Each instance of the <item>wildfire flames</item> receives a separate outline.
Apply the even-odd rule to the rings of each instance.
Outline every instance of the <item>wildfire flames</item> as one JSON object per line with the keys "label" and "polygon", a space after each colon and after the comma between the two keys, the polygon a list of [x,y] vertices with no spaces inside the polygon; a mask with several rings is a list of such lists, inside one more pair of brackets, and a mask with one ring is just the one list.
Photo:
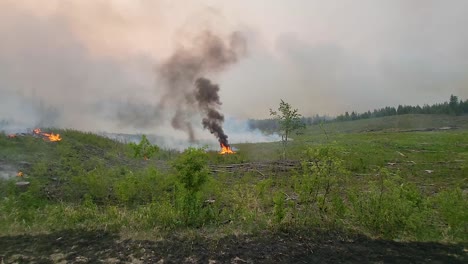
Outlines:
{"label": "wildfire flames", "polygon": [[33,130],[33,133],[37,135],[40,135],[44,137],[44,140],[48,140],[52,142],[54,142],[61,141],[62,139],[60,135],[60,134],[49,133],[45,133],[40,130],[42,129],[37,128]]}
{"label": "wildfire flames", "polygon": [[19,177],[23,177],[23,175],[24,175],[22,171],[19,171],[16,176]]}
{"label": "wildfire flames", "polygon": [[42,134],[47,137],[49,140],[50,141],[54,142],[59,141],[63,140],[62,139],[60,136],[60,134],[56,134],[52,133],[50,134],[46,133]]}
{"label": "wildfire flames", "polygon": [[[62,139],[60,135],[61,134],[50,133],[46,133],[41,131],[41,129],[37,128],[35,129],[33,129],[32,134],[35,135],[42,137],[45,141],[54,142],[61,141]],[[26,136],[31,134],[25,133],[17,133],[15,134],[8,134],[7,137],[11,139],[16,138],[19,136]]]}
{"label": "wildfire flames", "polygon": [[218,153],[223,155],[226,154],[232,154],[237,153],[233,151],[230,146],[227,146],[221,143],[221,151]]}

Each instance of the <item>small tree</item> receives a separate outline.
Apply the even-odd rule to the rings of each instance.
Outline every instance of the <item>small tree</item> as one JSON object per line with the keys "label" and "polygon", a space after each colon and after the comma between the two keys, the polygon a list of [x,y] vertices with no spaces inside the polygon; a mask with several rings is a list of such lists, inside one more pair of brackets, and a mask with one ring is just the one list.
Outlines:
{"label": "small tree", "polygon": [[200,200],[201,191],[203,187],[209,179],[208,156],[204,149],[189,148],[173,162],[172,167],[177,171],[177,181],[184,190],[180,193],[182,202],[180,209],[182,214],[183,220],[186,225],[192,225],[204,220],[201,219],[202,203]]}
{"label": "small tree", "polygon": [[142,135],[142,138],[139,144],[131,143],[130,144],[134,151],[134,157],[137,158],[143,158],[146,160],[150,158],[155,154],[159,152],[160,148],[156,145],[152,145],[149,141],[145,135]]}
{"label": "small tree", "polygon": [[279,128],[281,132],[282,140],[283,154],[282,152],[283,159],[286,159],[286,149],[289,138],[291,133],[297,130],[305,127],[305,126],[301,119],[302,115],[298,113],[298,109],[293,109],[290,104],[285,102],[281,99],[280,105],[277,112],[270,109],[270,115],[275,117],[278,121],[279,124]]}

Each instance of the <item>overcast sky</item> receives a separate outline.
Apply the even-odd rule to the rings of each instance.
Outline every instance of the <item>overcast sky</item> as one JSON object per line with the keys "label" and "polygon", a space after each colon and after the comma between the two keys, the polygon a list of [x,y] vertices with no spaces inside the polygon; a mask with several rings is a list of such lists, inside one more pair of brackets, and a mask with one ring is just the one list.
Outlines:
{"label": "overcast sky", "polygon": [[305,115],[322,114],[333,115],[352,110],[363,111],[388,105],[433,103],[445,101],[452,94],[468,98],[468,4],[467,0],[290,0],[238,0],[234,1],[204,0],[0,0],[0,118],[11,117],[21,112],[22,118],[33,118],[49,106],[59,108],[61,113],[60,125],[88,129],[112,122],[113,111],[123,111],[121,105],[125,105],[135,114],[148,115],[144,107],[135,109],[135,105],[155,105],[159,100],[163,90],[157,79],[155,68],[172,54],[177,47],[189,45],[194,35],[203,30],[209,30],[224,36],[239,30],[247,39],[248,53],[235,64],[210,76],[221,88],[222,111],[229,116],[244,118],[268,118],[268,109],[276,107],[281,98],[290,103]]}

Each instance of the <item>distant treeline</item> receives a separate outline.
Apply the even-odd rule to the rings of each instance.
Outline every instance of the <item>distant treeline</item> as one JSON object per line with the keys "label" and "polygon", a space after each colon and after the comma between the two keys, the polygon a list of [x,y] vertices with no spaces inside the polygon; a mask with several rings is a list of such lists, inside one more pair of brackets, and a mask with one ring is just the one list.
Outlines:
{"label": "distant treeline", "polygon": [[457,96],[451,95],[449,101],[442,103],[430,105],[425,104],[422,107],[418,105],[414,106],[404,105],[399,105],[397,108],[393,107],[387,107],[373,110],[362,113],[351,112],[351,114],[348,112],[337,116],[333,121],[345,121],[371,118],[389,116],[409,114],[436,114],[459,115],[468,114],[468,99],[464,101],[463,100],[459,100]]}
{"label": "distant treeline", "polygon": [[[468,114],[468,99],[464,101],[453,95],[451,95],[448,102],[430,105],[425,104],[422,107],[418,105],[414,106],[404,105],[400,105],[396,108],[394,107],[386,107],[378,109],[375,109],[371,112],[370,110],[366,112],[360,113],[353,111],[351,113],[347,112],[343,114],[339,115],[335,118],[327,116],[322,116],[316,115],[313,117],[302,117],[302,121],[307,125],[313,125],[324,122],[335,122],[355,120],[389,116],[409,114],[436,114],[459,115]],[[249,127],[252,129],[259,129],[268,132],[278,131],[279,125],[275,119],[249,119]]]}

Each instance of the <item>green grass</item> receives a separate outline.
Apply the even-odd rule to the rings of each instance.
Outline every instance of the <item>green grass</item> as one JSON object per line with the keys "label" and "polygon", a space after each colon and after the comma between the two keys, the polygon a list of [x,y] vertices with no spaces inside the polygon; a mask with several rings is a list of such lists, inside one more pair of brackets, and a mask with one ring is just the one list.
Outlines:
{"label": "green grass", "polygon": [[[363,120],[323,124],[326,135],[318,125],[309,127],[301,134],[294,136],[288,147],[288,158],[293,159],[301,158],[305,149],[331,143],[343,148],[342,156],[345,162],[345,167],[358,176],[362,176],[379,167],[387,167],[391,170],[398,170],[410,180],[422,184],[432,184],[436,187],[443,187],[461,185],[467,189],[468,183],[465,178],[468,174],[468,128],[468,116],[460,116],[405,115]],[[259,143],[255,144],[237,144],[236,147],[250,160],[274,160],[280,158],[281,148],[280,143]],[[460,129],[450,130],[404,132],[413,129],[440,128],[446,126],[456,126]],[[429,174],[426,170],[432,171]]]}
{"label": "green grass", "polygon": [[10,139],[3,135],[0,138],[0,160],[5,160],[16,163],[23,161],[30,162],[53,162],[58,160],[66,155],[75,156],[84,161],[93,158],[101,158],[107,161],[118,160],[118,156],[126,153],[131,150],[127,146],[106,138],[90,133],[86,133],[73,130],[67,130],[51,129],[55,133],[59,133],[65,140],[58,142],[48,142],[38,137],[33,137],[32,135],[20,136]]}
{"label": "green grass", "polygon": [[[148,161],[134,157],[131,146],[92,134],[71,130],[52,130],[62,135],[62,142],[46,142],[30,135],[10,139],[0,133],[0,164],[23,170],[31,185],[25,193],[14,186],[14,182],[22,179],[0,180],[0,233],[44,232],[72,228],[117,230],[126,233],[172,232],[178,230],[197,232],[208,229],[223,233],[248,233],[266,229],[285,229],[318,228],[347,230],[372,236],[406,240],[467,242],[468,202],[466,193],[468,169],[468,117],[408,115],[348,122],[324,124],[323,128],[312,126],[293,138],[288,147],[288,159],[303,160],[303,168],[292,171],[258,170],[209,173],[206,160],[212,165],[269,161],[278,160],[281,155],[281,143],[237,144],[238,154],[223,156],[211,151],[202,159],[198,159],[203,154],[195,152],[184,156],[163,151]],[[408,131],[456,125],[456,130]],[[197,176],[193,178],[190,160],[197,161]],[[205,179],[198,185],[192,185],[195,179]],[[197,186],[192,191],[186,186]]]}
{"label": "green grass", "polygon": [[[366,119],[351,121],[326,123],[323,125],[326,131],[330,134],[355,133],[370,131],[384,131],[393,132],[411,130],[447,127],[455,127],[461,129],[468,129],[468,115],[460,116],[437,115],[407,114],[409,115],[394,116]],[[305,133],[309,135],[316,135],[323,134],[323,132],[318,125],[316,125],[309,128]]]}

